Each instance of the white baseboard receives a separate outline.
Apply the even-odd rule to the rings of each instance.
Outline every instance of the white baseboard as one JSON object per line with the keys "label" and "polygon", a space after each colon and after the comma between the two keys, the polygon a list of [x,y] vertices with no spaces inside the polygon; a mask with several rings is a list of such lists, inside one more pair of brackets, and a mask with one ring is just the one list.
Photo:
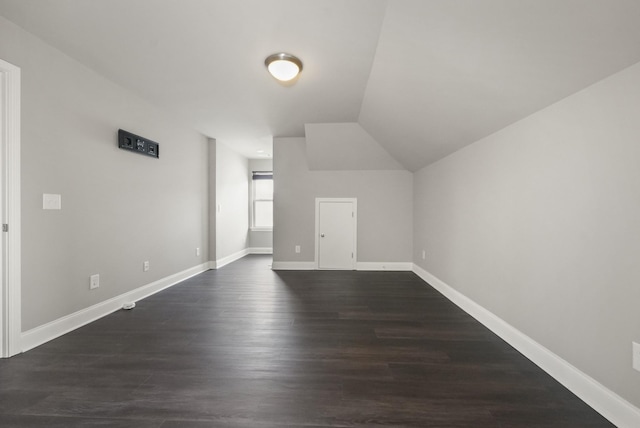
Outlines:
{"label": "white baseboard", "polygon": [[21,338],[21,350],[25,352],[116,311],[122,308],[123,304],[127,302],[135,302],[176,284],[209,269],[209,263],[199,265],[148,284],[131,291],[94,305],[30,330],[22,333]]}
{"label": "white baseboard", "polygon": [[218,269],[224,266],[240,259],[250,254],[272,254],[274,250],[270,247],[250,247],[223,258],[215,261],[209,261],[209,269]]}
{"label": "white baseboard", "polygon": [[212,268],[214,269],[218,269],[224,266],[240,259],[248,254],[249,254],[249,250],[246,248],[242,250],[225,257],[222,258],[215,261],[215,267]]}
{"label": "white baseboard", "polygon": [[[361,271],[412,271],[413,267],[413,264],[409,262],[356,262],[356,270]],[[316,262],[273,262],[272,269],[275,270],[317,270]]]}
{"label": "white baseboard", "polygon": [[273,248],[269,247],[249,247],[248,249],[248,253],[251,254],[272,254],[273,252]]}
{"label": "white baseboard", "polygon": [[545,371],[599,413],[619,428],[625,428],[640,427],[640,409],[636,407],[569,363],[489,311],[414,263],[413,272],[455,304],[488,328]]}
{"label": "white baseboard", "polygon": [[363,271],[412,271],[413,267],[413,263],[409,262],[356,262],[356,270]]}
{"label": "white baseboard", "polygon": [[316,270],[316,262],[275,262],[275,260],[272,264],[272,270]]}

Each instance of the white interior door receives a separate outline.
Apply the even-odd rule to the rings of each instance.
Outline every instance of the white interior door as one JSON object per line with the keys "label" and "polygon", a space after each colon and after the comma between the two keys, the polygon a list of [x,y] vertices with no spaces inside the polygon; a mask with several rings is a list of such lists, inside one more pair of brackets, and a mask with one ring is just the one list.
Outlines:
{"label": "white interior door", "polygon": [[356,200],[348,199],[344,200],[318,199],[316,216],[317,220],[317,253],[318,269],[335,269],[350,270],[355,268],[356,252]]}

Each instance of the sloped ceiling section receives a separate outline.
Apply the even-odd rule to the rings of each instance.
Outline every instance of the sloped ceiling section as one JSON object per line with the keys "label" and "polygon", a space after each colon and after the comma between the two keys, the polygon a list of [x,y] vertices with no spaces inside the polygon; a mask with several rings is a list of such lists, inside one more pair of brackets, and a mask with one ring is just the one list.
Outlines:
{"label": "sloped ceiling section", "polygon": [[384,148],[410,170],[416,170],[531,114],[640,60],[640,2],[631,0],[441,0],[437,1],[413,0],[391,1],[388,5],[374,61],[358,121]]}
{"label": "sloped ceiling section", "polygon": [[405,168],[397,161],[357,123],[333,123],[329,124],[305,124],[307,161],[310,170],[404,170]]}
{"label": "sloped ceiling section", "polygon": [[[187,124],[206,135],[230,146],[248,157],[255,157],[257,149],[270,150],[272,136],[304,136],[304,124],[308,122],[357,122],[386,7],[385,0],[38,0],[0,0],[0,14],[104,76],[179,117]],[[295,85],[282,86],[266,72],[264,61],[267,56],[282,50],[300,57],[304,64],[303,73]]]}
{"label": "sloped ceiling section", "polygon": [[[358,122],[384,149],[409,170],[415,170],[441,158],[640,60],[640,0],[123,0],[0,0],[0,14],[88,67],[182,119],[184,123],[250,157],[257,157],[257,150],[269,151],[272,137],[304,136],[304,124]],[[264,58],[277,51],[286,51],[301,57],[305,67],[296,84],[283,87],[265,71]]]}

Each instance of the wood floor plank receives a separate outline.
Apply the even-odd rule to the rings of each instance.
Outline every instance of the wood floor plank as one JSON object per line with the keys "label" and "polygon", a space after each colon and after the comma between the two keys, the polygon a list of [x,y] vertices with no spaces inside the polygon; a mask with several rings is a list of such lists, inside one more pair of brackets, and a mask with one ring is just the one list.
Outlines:
{"label": "wood floor plank", "polygon": [[270,271],[270,256],[249,256],[220,269],[208,271],[139,302],[134,310],[117,312],[22,355],[0,361],[0,426],[92,427],[99,426],[156,428],[249,427],[255,428],[402,427],[511,427],[611,427],[612,425],[523,356],[410,272]]}

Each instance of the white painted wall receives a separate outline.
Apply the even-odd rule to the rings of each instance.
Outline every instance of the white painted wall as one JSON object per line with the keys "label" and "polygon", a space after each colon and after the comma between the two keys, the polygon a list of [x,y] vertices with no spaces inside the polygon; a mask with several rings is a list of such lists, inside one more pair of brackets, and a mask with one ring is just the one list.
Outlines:
{"label": "white painted wall", "polygon": [[[415,176],[414,260],[418,265],[493,313],[636,406],[640,406],[640,373],[631,368],[631,341],[640,341],[640,148],[640,133],[640,64],[637,64],[417,172]],[[427,252],[426,261],[421,258],[422,248]]]}
{"label": "white painted wall", "polygon": [[[272,249],[273,247],[273,231],[255,231],[249,230],[249,248]],[[273,171],[273,159],[249,159],[249,204],[251,204],[251,177],[252,171]]]}
{"label": "white painted wall", "polygon": [[[412,234],[413,193],[412,174],[406,171],[310,171],[307,165],[304,138],[274,138],[274,262],[313,262],[315,253],[315,197],[357,198],[358,208],[358,262],[411,262]],[[301,253],[295,254],[295,245],[301,245]]]}
{"label": "white painted wall", "polygon": [[357,123],[324,123],[320,124],[305,124],[305,136],[307,156],[307,163],[310,170],[404,170],[405,168],[395,159]]}
{"label": "white painted wall", "polygon": [[[207,260],[207,143],[203,136],[182,126],[177,120],[69,58],[8,21],[0,17],[0,58],[19,66],[22,72],[22,329],[28,330],[170,275],[203,263]],[[119,127],[160,143],[160,159],[153,159],[117,148],[117,132]],[[62,211],[42,210],[42,193],[62,194]],[[89,291],[89,275],[100,273],[100,288]],[[143,273],[142,262],[150,260],[151,271]],[[202,247],[201,257],[195,255],[195,247]]]}
{"label": "white painted wall", "polygon": [[216,260],[220,260],[246,250],[248,243],[249,217],[247,204],[249,184],[248,159],[233,150],[228,146],[218,141],[213,143],[216,151],[215,162],[215,170],[216,230]]}

